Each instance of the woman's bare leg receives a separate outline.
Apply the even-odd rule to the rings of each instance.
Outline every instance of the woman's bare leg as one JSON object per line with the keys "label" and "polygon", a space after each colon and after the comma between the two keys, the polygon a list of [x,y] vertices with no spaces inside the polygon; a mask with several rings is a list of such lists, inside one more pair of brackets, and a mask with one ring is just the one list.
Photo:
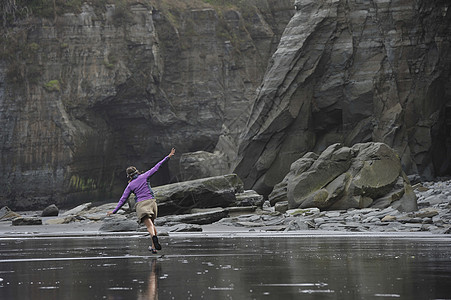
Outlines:
{"label": "woman's bare leg", "polygon": [[[142,220],[145,225],[147,229],[150,234],[151,239],[151,241],[153,236],[157,235],[157,232],[155,227],[151,219],[147,216],[144,216]],[[152,248],[154,248],[155,250],[155,246],[152,240]]]}

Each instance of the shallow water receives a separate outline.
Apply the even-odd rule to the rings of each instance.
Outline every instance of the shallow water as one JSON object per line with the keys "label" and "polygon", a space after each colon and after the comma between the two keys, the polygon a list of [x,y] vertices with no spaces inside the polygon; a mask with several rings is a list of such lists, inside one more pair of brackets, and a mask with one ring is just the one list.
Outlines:
{"label": "shallow water", "polygon": [[451,239],[427,238],[325,236],[263,237],[160,237],[164,249],[156,255],[151,255],[147,249],[149,237],[122,237],[0,239],[0,299],[390,299],[394,298],[411,299],[451,299]]}

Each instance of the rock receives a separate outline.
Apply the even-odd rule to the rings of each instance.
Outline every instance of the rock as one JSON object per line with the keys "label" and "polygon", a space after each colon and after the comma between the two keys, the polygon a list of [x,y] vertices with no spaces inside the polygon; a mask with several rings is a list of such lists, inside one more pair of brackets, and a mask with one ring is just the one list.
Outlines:
{"label": "rock", "polygon": [[402,212],[409,212],[416,211],[418,208],[417,203],[416,196],[412,188],[409,184],[405,183],[405,192],[401,199],[392,203],[391,206]]}
{"label": "rock", "polygon": [[[429,188],[425,187],[420,183],[417,183],[411,187],[416,191],[421,192],[425,192],[429,190]],[[409,180],[412,182],[410,179]]]}
{"label": "rock", "polygon": [[[300,208],[316,207],[322,210],[334,210],[372,207],[385,208],[389,206],[395,207],[401,211],[413,211],[417,210],[416,196],[414,192],[403,173],[399,159],[395,152],[384,143],[365,143],[355,145],[351,148],[336,144],[330,146],[315,160],[310,154],[306,157],[301,158],[298,162],[293,163],[289,173],[282,182],[287,185],[286,194],[289,209]],[[283,189],[277,191],[279,199],[283,198]],[[297,170],[295,166],[300,166],[302,170]]]}
{"label": "rock", "polygon": [[[110,5],[106,2],[74,1],[57,12],[58,22],[44,10],[33,9],[29,1],[20,8],[34,11],[2,28],[2,58],[6,55],[16,58],[11,60],[2,60],[0,67],[0,127],[3,131],[1,147],[0,186],[4,187],[0,196],[0,206],[8,205],[15,210],[26,210],[49,205],[56,197],[59,208],[71,206],[82,199],[103,200],[105,195],[115,195],[125,182],[123,169],[130,164],[131,152],[136,165],[151,168],[174,144],[178,154],[200,150],[213,151],[219,139],[235,143],[247,120],[250,104],[262,79],[268,61],[293,13],[292,0],[272,0],[259,3],[236,3],[232,6],[211,4],[200,1],[191,3],[168,1],[151,3],[144,1],[121,1],[121,5]],[[165,184],[172,178],[179,178],[177,157],[173,157],[167,169],[152,178],[154,186]],[[34,107],[25,113],[18,108]],[[34,127],[24,134],[30,123]],[[31,78],[22,78],[28,73]],[[32,45],[25,49],[21,45]]]}
{"label": "rock", "polygon": [[[302,221],[298,219],[296,220],[292,220],[288,225],[286,229],[286,231],[290,231],[307,230],[311,228],[313,226],[306,221]],[[314,229],[314,224],[313,227]]]}
{"label": "rock", "polygon": [[11,220],[18,217],[21,217],[21,215],[17,213],[16,213],[9,209],[9,207],[5,206],[0,209],[0,220]]}
{"label": "rock", "polygon": [[285,214],[288,216],[292,216],[294,217],[298,216],[309,217],[313,217],[311,218],[318,217],[320,214],[320,210],[317,208],[306,208],[304,209],[295,209],[287,210]]}
{"label": "rock", "polygon": [[414,213],[415,218],[416,217],[423,218],[431,218],[439,214],[439,213],[436,209],[430,208],[424,208],[426,209],[421,209],[417,212]]}
{"label": "rock", "polygon": [[68,224],[74,222],[78,220],[75,216],[71,215],[73,216],[69,216],[60,218],[49,219],[45,221],[45,224],[48,225]]}
{"label": "rock", "polygon": [[243,221],[239,221],[234,224],[237,226],[250,228],[255,227],[265,227],[265,223],[261,222],[255,222]]}
{"label": "rock", "polygon": [[212,153],[204,151],[196,151],[198,152],[184,153],[182,154],[180,160],[180,173],[182,181],[186,181],[191,180],[209,177],[219,176],[225,174],[229,173],[229,167],[225,158],[224,155],[219,152]]}
{"label": "rock", "polygon": [[341,215],[340,212],[336,211],[328,211],[330,212],[326,212],[325,215],[326,217],[330,218],[339,217]]}
{"label": "rock", "polygon": [[[281,181],[289,171],[290,164],[309,151],[321,152],[330,145],[339,142],[349,145],[371,141],[382,142],[396,150],[406,172],[418,174],[424,178],[431,178],[436,174],[449,174],[451,161],[444,134],[448,127],[445,108],[451,92],[445,92],[450,82],[450,69],[442,61],[451,62],[451,52],[436,50],[435,41],[439,36],[439,44],[448,45],[450,20],[448,14],[443,12],[443,4],[423,1],[421,6],[406,6],[399,2],[390,2],[374,7],[363,2],[333,1],[297,1],[298,9],[288,24],[267,68],[262,84],[253,103],[252,110],[239,147],[239,160],[235,172],[242,178],[246,188],[251,188],[262,194]],[[405,36],[402,30],[395,29],[399,21],[409,30],[409,35],[429,35],[414,46],[404,42]],[[403,74],[403,86],[393,85],[387,74]],[[430,62],[429,67],[419,67],[412,71],[411,60],[418,62]],[[431,24],[444,24],[434,28]],[[431,91],[437,92],[435,96],[430,95]],[[365,21],[372,19],[371,25]],[[435,129],[444,131],[438,134]],[[359,44],[354,42],[358,36]]]}
{"label": "rock", "polygon": [[41,217],[58,216],[59,212],[59,211],[58,207],[54,204],[52,204],[44,209],[41,214]]}
{"label": "rock", "polygon": [[235,194],[236,200],[236,206],[262,206],[264,197],[261,195],[252,190],[245,190],[244,192]]}
{"label": "rock", "polygon": [[282,213],[285,213],[288,209],[288,201],[282,201],[284,202],[280,202],[276,203],[274,207],[275,207],[275,211]]}
{"label": "rock", "polygon": [[255,212],[257,208],[256,206],[245,206],[241,207],[228,207],[224,209],[227,213],[229,217],[233,217],[247,214]]}
{"label": "rock", "polygon": [[156,219],[155,223],[158,227],[166,224],[181,223],[196,224],[200,225],[207,224],[211,224],[220,220],[227,217],[229,215],[225,209],[218,209],[216,210],[210,211],[191,214],[187,214],[170,216],[160,217]]}
{"label": "rock", "polygon": [[166,215],[181,214],[188,212],[193,208],[201,208],[222,207],[235,206],[236,202],[236,193],[243,193],[243,184],[237,175],[233,174],[227,175],[205,178],[165,185],[153,188],[158,202],[159,215],[162,216]]}
{"label": "rock", "polygon": [[288,182],[292,181],[293,177],[297,176],[302,173],[309,169],[314,162],[318,159],[318,155],[310,151],[301,158],[294,162],[291,166],[290,171],[281,182],[275,185],[273,191],[269,194],[268,199],[273,206],[278,202],[288,201],[287,194],[287,188]]}
{"label": "rock", "polygon": [[177,225],[171,226],[168,230],[168,232],[202,232],[203,230],[201,226],[200,225],[192,224],[179,224]]}
{"label": "rock", "polygon": [[137,231],[138,227],[139,227],[137,222],[126,218],[127,217],[119,215],[115,215],[104,219],[101,226],[100,225],[99,231],[108,232],[118,232],[133,231]]}
{"label": "rock", "polygon": [[18,217],[12,220],[12,224],[13,226],[32,225],[42,225],[42,220],[41,218],[33,217]]}
{"label": "rock", "polygon": [[262,209],[271,209],[271,205],[269,201],[264,201],[263,206],[262,204]]}
{"label": "rock", "polygon": [[78,206],[63,213],[62,216],[78,215],[88,210],[92,207],[92,203],[90,202]]}
{"label": "rock", "polygon": [[397,220],[397,217],[396,216],[386,215],[388,216],[384,216],[381,220],[383,222],[392,222]]}

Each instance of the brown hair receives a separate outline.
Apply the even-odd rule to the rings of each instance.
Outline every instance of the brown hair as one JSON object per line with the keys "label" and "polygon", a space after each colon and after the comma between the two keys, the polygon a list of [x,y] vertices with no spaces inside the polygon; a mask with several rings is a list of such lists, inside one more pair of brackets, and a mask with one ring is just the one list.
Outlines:
{"label": "brown hair", "polygon": [[126,169],[126,172],[127,176],[130,180],[132,179],[134,175],[140,174],[136,167],[132,166],[131,166]]}

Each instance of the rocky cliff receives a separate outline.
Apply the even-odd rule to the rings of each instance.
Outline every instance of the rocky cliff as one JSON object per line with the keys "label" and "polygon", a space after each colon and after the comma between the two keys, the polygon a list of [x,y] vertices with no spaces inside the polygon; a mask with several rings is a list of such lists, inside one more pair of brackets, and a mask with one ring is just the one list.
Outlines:
{"label": "rocky cliff", "polygon": [[[37,208],[52,203],[73,205],[77,202],[116,198],[120,195],[125,185],[125,166],[135,165],[140,169],[149,168],[158,161],[174,146],[179,153],[214,149],[222,132],[233,139],[246,122],[255,92],[264,74],[267,62],[275,50],[285,27],[294,12],[291,0],[220,1],[102,0],[88,2],[51,0],[33,1],[6,0],[0,4],[1,16],[0,71],[0,144],[1,158],[0,171],[0,206],[7,205],[15,209]],[[177,180],[178,164],[174,159],[168,167],[164,167],[153,180],[154,185]],[[230,169],[226,162],[224,168]]]}
{"label": "rocky cliff", "polygon": [[206,176],[236,172],[243,180],[247,189],[252,188],[266,195],[287,175],[292,163],[310,151],[319,153],[335,142],[350,146],[359,142],[383,142],[397,150],[406,174],[419,174],[426,178],[450,174],[451,78],[451,15],[449,1],[298,0],[294,4],[292,0],[98,0],[86,2],[79,0],[4,0],[0,5],[1,30],[0,55],[0,204],[16,209],[43,207],[52,203],[74,205],[78,202],[117,199],[125,184],[125,166],[135,165],[140,169],[148,168],[164,156],[172,146],[185,155],[182,161],[174,159],[153,178],[153,185],[190,178],[192,170],[204,170]]}
{"label": "rocky cliff", "polygon": [[451,106],[451,47],[451,14],[449,1],[387,1],[297,0],[296,12],[286,28],[276,51],[270,60],[241,141],[236,171],[242,178],[247,188],[252,188],[265,195],[288,173],[291,164],[307,152],[312,151],[319,153],[334,142],[350,146],[358,142],[376,141],[385,143],[394,148],[401,158],[403,169],[409,174],[418,174],[427,178],[450,174],[451,140],[450,132]]}

